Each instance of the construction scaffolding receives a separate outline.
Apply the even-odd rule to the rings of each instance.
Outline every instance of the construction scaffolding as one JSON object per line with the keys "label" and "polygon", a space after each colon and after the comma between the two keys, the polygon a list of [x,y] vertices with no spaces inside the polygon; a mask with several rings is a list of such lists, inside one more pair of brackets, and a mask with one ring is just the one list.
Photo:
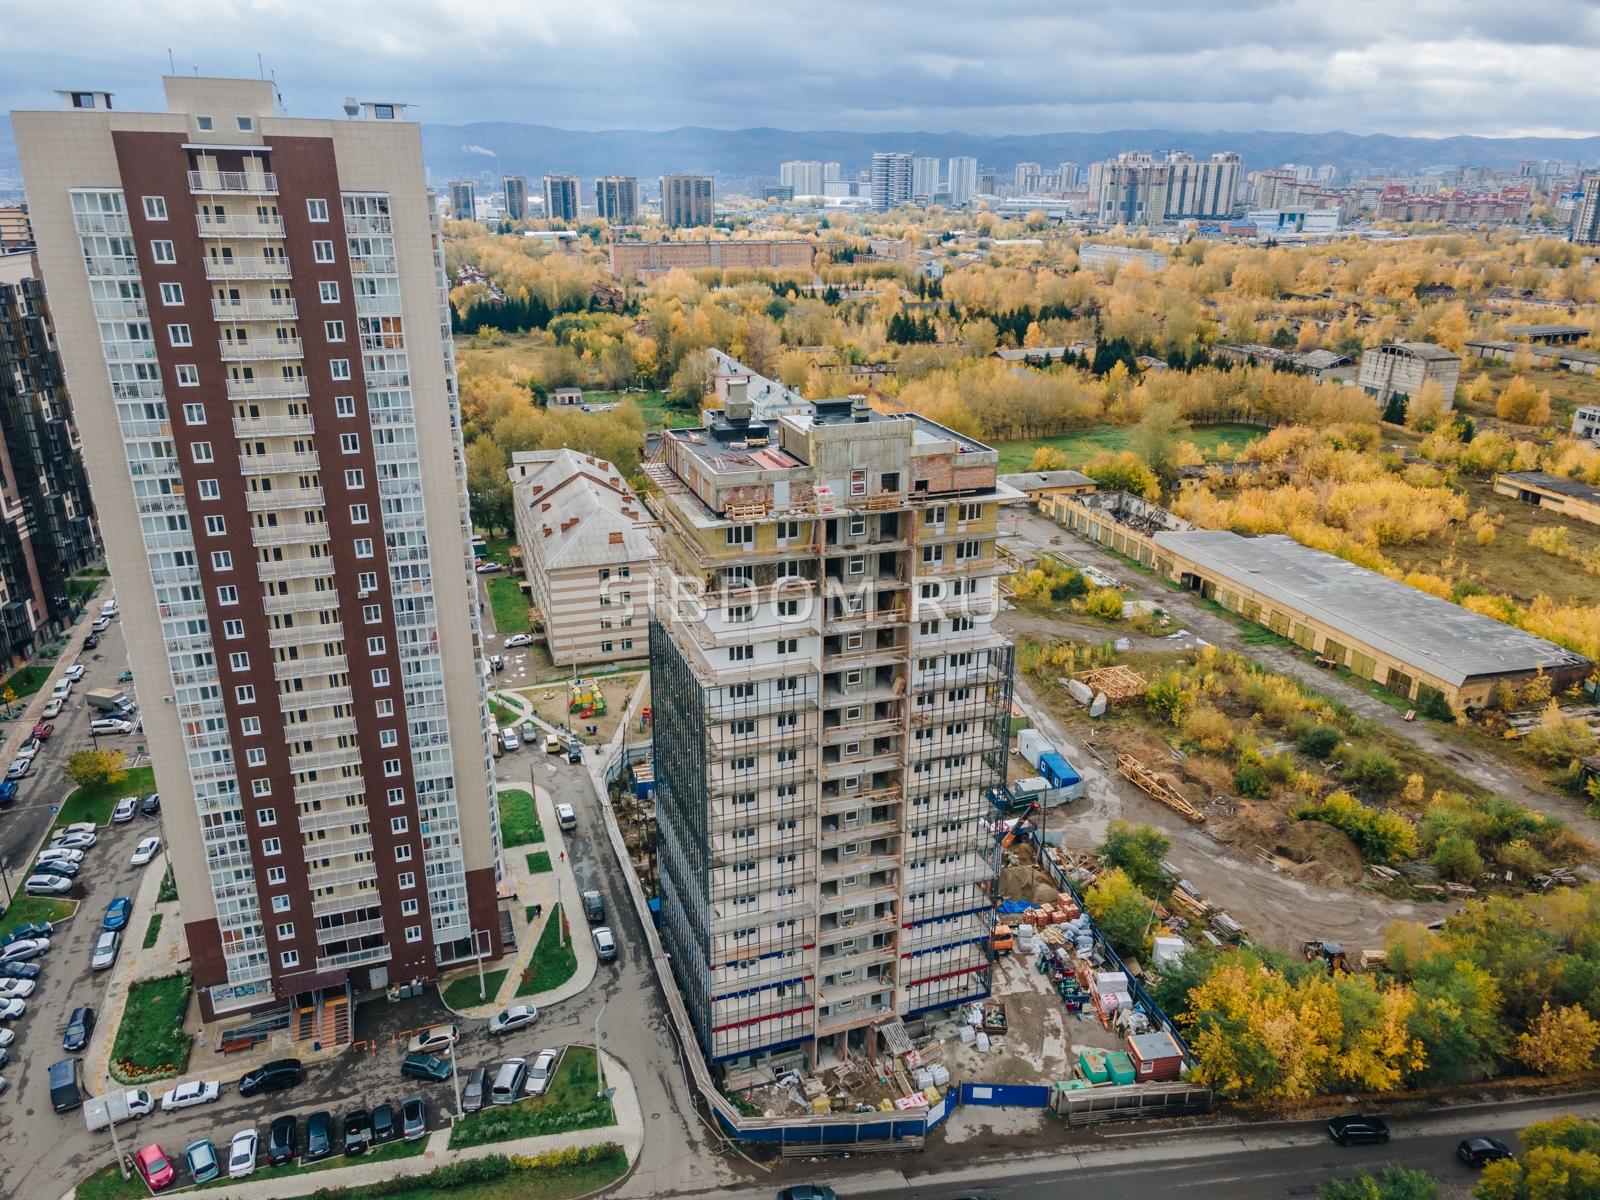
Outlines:
{"label": "construction scaffolding", "polygon": [[1104,693],[1109,703],[1121,703],[1141,697],[1148,691],[1149,683],[1144,677],[1126,666],[1120,664],[1091,672],[1081,677],[1083,683],[1097,693]]}
{"label": "construction scaffolding", "polygon": [[1117,764],[1119,772],[1154,798],[1193,821],[1203,822],[1206,817],[1179,793],[1132,755],[1124,753],[1118,755]]}

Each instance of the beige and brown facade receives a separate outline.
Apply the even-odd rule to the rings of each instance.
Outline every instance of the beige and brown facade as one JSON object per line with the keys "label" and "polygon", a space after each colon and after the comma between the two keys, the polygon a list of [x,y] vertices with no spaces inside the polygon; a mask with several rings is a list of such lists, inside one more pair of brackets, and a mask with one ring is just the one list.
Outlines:
{"label": "beige and brown facade", "polygon": [[202,1008],[207,1018],[264,1011],[437,976],[446,963],[499,950],[497,822],[445,281],[433,200],[424,183],[419,130],[398,105],[366,104],[359,120],[290,119],[279,114],[268,82],[168,76],[168,112],[112,112],[105,93],[64,93],[62,110],[12,114],[65,370],[79,411],[85,458],[117,590]]}

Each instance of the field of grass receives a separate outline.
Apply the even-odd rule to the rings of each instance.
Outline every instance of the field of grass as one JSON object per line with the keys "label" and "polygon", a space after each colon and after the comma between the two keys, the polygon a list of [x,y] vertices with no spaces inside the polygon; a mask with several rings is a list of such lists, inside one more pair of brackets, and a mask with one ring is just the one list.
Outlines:
{"label": "field of grass", "polygon": [[34,664],[20,669],[7,678],[0,688],[0,696],[8,689],[15,692],[19,699],[35,694],[47,682],[52,668],[46,665]]}
{"label": "field of grass", "polygon": [[122,782],[113,787],[79,787],[69,794],[63,803],[54,823],[57,827],[78,822],[91,820],[102,826],[109,823],[112,811],[119,799],[131,795],[145,795],[155,790],[153,767],[145,766],[127,770]]}
{"label": "field of grass", "polygon": [[502,636],[515,633],[527,633],[533,631],[529,607],[518,579],[504,575],[490,577],[487,581],[487,588],[496,631]]}
{"label": "field of grass", "polygon": [[544,873],[552,871],[552,863],[548,851],[537,851],[526,856],[527,868],[530,873]]}
{"label": "field of grass", "polygon": [[534,995],[559,986],[571,978],[576,971],[577,963],[569,934],[563,942],[560,925],[563,913],[561,904],[556,904],[553,909],[528,964],[529,976],[519,985],[516,995],[521,996]]}
{"label": "field of grass", "polygon": [[479,999],[479,983],[476,971],[452,982],[445,990],[443,997],[445,1003],[453,1009],[464,1009],[494,1001],[509,970],[503,969],[484,973],[484,999]]}
{"label": "field of grass", "polygon": [[545,1095],[525,1098],[509,1106],[493,1106],[468,1115],[453,1127],[449,1148],[457,1149],[528,1137],[611,1125],[616,1123],[610,1100],[598,1096],[595,1051],[591,1046],[569,1046]]}
{"label": "field of grass", "polygon": [[164,903],[179,899],[172,870],[169,865],[163,879],[158,894],[157,903]]}
{"label": "field of grass", "polygon": [[525,845],[543,843],[544,837],[532,794],[519,789],[506,789],[499,792],[499,804],[502,845],[508,848]]}
{"label": "field of grass", "polygon": [[[1038,447],[1049,447],[1061,450],[1066,455],[1068,468],[1078,469],[1102,453],[1115,453],[1129,449],[1133,430],[1129,428],[1105,428],[1028,441],[1005,441],[994,443],[1000,454],[999,469],[1002,474],[1026,471]],[[1187,437],[1207,458],[1215,458],[1219,444],[1226,442],[1235,454],[1252,439],[1264,435],[1268,430],[1259,426],[1221,424],[1195,427]]]}
{"label": "field of grass", "polygon": [[143,949],[153,948],[158,940],[164,914],[156,913],[150,917],[143,941]]}
{"label": "field of grass", "polygon": [[[645,419],[646,428],[669,428],[694,427],[700,423],[697,415],[670,408],[666,405],[667,393],[655,391],[634,393],[630,396],[639,408]],[[601,402],[605,402],[616,397],[603,395]]]}
{"label": "field of grass", "polygon": [[517,712],[498,700],[490,699],[489,706],[493,717],[499,730],[514,727],[520,722]]}
{"label": "field of grass", "polygon": [[[1520,373],[1508,364],[1488,365],[1487,372],[1498,393],[1519,373],[1535,388],[1551,392],[1551,423],[1563,429],[1570,428],[1572,413],[1579,407],[1600,404],[1600,376],[1573,373],[1562,369],[1533,369]],[[1461,375],[1461,384],[1467,385],[1484,369],[1475,363],[1470,367],[1464,362]],[[1495,405],[1491,403],[1464,407],[1475,416],[1495,416]]]}
{"label": "field of grass", "polygon": [[181,1028],[192,988],[192,976],[186,973],[141,981],[131,986],[112,1050],[113,1070],[123,1082],[132,1083],[148,1079],[174,1077],[183,1073],[194,1039]]}
{"label": "field of grass", "polygon": [[[54,923],[73,915],[77,902],[16,894],[15,900],[0,918],[0,937],[20,925],[41,922]],[[23,876],[18,872],[19,880]]]}

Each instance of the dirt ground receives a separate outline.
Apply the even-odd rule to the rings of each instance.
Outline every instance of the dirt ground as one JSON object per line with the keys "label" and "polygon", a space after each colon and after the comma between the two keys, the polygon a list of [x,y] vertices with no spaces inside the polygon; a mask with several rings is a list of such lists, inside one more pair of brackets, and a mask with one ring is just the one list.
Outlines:
{"label": "dirt ground", "polygon": [[[601,690],[606,702],[606,712],[603,716],[581,719],[569,713],[567,702],[571,679],[540,685],[513,689],[533,704],[540,717],[557,724],[565,723],[578,725],[585,741],[591,744],[608,742],[615,732],[639,679],[638,673],[599,677]],[[639,718],[635,715],[633,719],[633,730],[637,735]],[[649,706],[648,689],[642,705]],[[589,731],[591,725],[598,727],[596,734]]]}

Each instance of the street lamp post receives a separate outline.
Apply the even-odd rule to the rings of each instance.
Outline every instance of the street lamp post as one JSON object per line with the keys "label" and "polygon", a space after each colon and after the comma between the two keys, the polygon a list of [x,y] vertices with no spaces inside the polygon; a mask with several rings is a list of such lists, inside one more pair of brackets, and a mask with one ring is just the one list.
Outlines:
{"label": "street lamp post", "polygon": [[465,1116],[462,1107],[461,1093],[456,1058],[457,1041],[449,1047],[449,1056],[451,1064],[452,1078],[456,1103],[456,1119],[460,1120]]}
{"label": "street lamp post", "polygon": [[8,908],[15,902],[9,882],[9,861],[3,865],[0,865],[0,881],[4,882],[6,894],[6,901]]}
{"label": "street lamp post", "polygon": [[594,1031],[597,1066],[597,1098],[605,1095],[605,1086],[599,1034],[599,1026],[608,1002],[603,1002],[601,1009],[597,1015],[594,1025]]}

